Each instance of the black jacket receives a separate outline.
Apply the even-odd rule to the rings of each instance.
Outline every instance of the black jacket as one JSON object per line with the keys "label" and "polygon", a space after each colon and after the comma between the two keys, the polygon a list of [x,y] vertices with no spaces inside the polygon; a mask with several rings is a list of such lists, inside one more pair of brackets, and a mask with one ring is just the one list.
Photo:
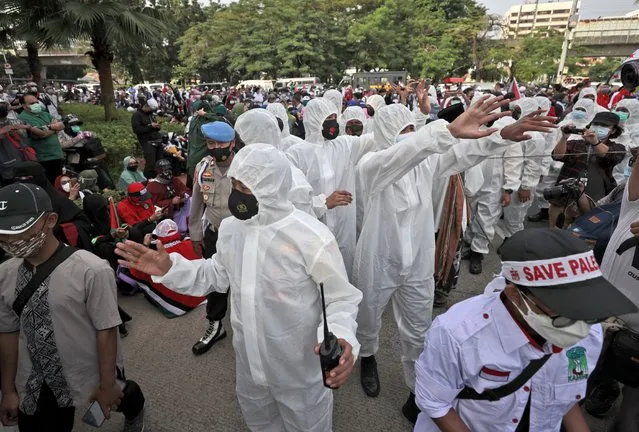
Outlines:
{"label": "black jacket", "polygon": [[137,136],[140,142],[146,142],[154,140],[160,140],[162,137],[158,129],[152,128],[151,125],[155,120],[153,113],[147,113],[140,109],[139,109],[134,113],[133,113],[131,122],[133,131]]}

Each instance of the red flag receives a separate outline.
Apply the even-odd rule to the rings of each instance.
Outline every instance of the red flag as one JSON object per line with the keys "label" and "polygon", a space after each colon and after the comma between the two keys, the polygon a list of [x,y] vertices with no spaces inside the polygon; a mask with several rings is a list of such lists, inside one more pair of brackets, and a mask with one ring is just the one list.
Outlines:
{"label": "red flag", "polygon": [[113,233],[118,229],[121,227],[120,222],[116,207],[114,201],[112,197],[109,197],[108,201],[109,201],[110,224],[111,233]]}
{"label": "red flag", "polygon": [[514,95],[515,96],[511,99],[513,100],[517,100],[521,98],[521,94],[520,93],[518,84],[515,77],[513,77],[507,90],[508,93],[513,93]]}

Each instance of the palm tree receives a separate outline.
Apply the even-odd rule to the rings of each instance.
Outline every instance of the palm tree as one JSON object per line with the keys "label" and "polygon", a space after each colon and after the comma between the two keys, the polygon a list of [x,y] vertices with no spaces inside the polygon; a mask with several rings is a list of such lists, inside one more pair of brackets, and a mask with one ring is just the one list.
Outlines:
{"label": "palm tree", "polygon": [[133,47],[162,40],[167,31],[167,26],[155,9],[136,6],[133,2],[122,0],[77,0],[73,1],[49,0],[56,2],[58,12],[47,17],[41,24],[42,31],[37,39],[46,47],[65,45],[81,40],[89,40],[93,50],[86,53],[91,59],[93,65],[98,72],[106,120],[111,120],[117,117],[115,105],[112,71],[112,63],[114,59],[113,46],[115,44]]}

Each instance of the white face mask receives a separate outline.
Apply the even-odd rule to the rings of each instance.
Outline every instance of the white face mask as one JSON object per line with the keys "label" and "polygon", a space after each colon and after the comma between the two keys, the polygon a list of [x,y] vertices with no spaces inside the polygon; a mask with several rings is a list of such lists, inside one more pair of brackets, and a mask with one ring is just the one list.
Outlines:
{"label": "white face mask", "polygon": [[403,141],[411,137],[416,133],[414,132],[410,132],[408,133],[407,133],[399,135],[398,136],[396,139],[396,143],[398,143]]}
{"label": "white face mask", "polygon": [[70,183],[67,183],[62,185],[62,189],[67,193],[71,192],[70,191]]}
{"label": "white face mask", "polygon": [[550,343],[561,348],[567,348],[572,346],[584,338],[589,334],[591,326],[583,321],[577,321],[572,325],[562,328],[555,327],[552,323],[553,319],[546,315],[541,315],[532,311],[527,302],[523,294],[520,293],[527,310],[527,312],[522,311],[517,305],[513,303],[528,325],[543,338]]}

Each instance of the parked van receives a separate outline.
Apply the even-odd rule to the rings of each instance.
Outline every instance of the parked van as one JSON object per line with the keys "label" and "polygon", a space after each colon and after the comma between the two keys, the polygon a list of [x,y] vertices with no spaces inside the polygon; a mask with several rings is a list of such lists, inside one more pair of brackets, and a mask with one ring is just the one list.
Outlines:
{"label": "parked van", "polygon": [[317,77],[299,77],[297,78],[282,78],[276,81],[275,86],[276,89],[287,87],[292,87],[296,88],[301,87],[307,87],[316,86],[321,84]]}
{"label": "parked van", "polygon": [[272,90],[274,88],[272,80],[245,80],[238,83],[237,87],[242,87],[242,86],[246,88],[256,87],[260,87],[265,90],[268,91]]}

